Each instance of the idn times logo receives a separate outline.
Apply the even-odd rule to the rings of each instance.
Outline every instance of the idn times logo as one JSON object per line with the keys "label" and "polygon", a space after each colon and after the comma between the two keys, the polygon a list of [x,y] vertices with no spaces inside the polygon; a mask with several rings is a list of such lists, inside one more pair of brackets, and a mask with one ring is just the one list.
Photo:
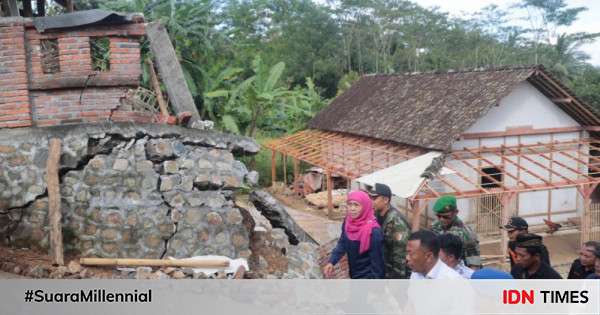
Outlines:
{"label": "idn times logo", "polygon": [[503,290],[502,297],[502,304],[534,304],[538,303],[549,304],[586,304],[589,300],[589,290],[540,290],[536,292],[535,290],[514,290]]}

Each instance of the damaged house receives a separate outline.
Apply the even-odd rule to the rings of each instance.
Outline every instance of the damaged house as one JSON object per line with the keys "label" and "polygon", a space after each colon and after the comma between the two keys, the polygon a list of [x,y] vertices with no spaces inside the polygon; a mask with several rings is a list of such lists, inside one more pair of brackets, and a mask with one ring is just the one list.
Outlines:
{"label": "damaged house", "polygon": [[[57,264],[62,264],[62,250],[55,250],[59,243],[69,255],[106,258],[183,258],[195,256],[214,255],[246,259],[251,269],[261,276],[314,277],[319,275],[318,267],[301,255],[311,256],[316,247],[311,240],[279,223],[274,226],[251,205],[242,208],[236,203],[237,191],[255,186],[258,174],[249,171],[238,158],[258,153],[260,147],[251,139],[210,130],[212,123],[201,120],[186,84],[174,50],[164,27],[156,23],[146,23],[141,15],[90,10],[49,17],[30,18],[12,17],[0,18],[0,236],[2,244],[20,248],[35,248],[52,252]],[[142,65],[148,66],[153,89],[142,88],[141,83]],[[141,46],[146,41],[154,59],[142,60]]]}
{"label": "damaged house", "polygon": [[553,233],[561,224],[563,229],[578,234],[581,241],[600,239],[600,196],[598,188],[600,168],[597,134],[600,129],[600,116],[541,66],[524,66],[506,68],[395,75],[365,75],[312,119],[307,130],[279,139],[266,145],[273,150],[274,162],[276,153],[323,168],[329,177],[335,173],[346,177],[354,187],[382,182],[390,186],[396,198],[395,202],[412,220],[413,228],[430,225],[433,214],[428,210],[439,196],[453,193],[458,199],[459,215],[477,231],[483,241],[496,244],[497,254],[505,253],[506,238],[498,227],[512,215],[523,216],[533,227]]}

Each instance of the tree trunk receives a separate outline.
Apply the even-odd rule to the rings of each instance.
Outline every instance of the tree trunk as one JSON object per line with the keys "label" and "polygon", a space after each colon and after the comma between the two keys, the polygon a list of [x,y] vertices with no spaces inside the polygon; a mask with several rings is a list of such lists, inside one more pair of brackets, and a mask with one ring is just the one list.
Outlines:
{"label": "tree trunk", "polygon": [[31,1],[33,0],[23,0],[23,16],[26,17],[32,17],[33,15],[32,9],[32,5]]}
{"label": "tree trunk", "polygon": [[37,0],[37,16],[42,17],[46,15],[45,4],[46,1],[44,0]]}

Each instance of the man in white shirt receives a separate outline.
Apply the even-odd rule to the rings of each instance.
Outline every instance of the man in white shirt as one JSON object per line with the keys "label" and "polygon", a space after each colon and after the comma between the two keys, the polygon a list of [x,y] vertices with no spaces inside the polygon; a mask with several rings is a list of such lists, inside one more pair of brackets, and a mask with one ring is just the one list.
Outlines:
{"label": "man in white shirt", "polygon": [[437,236],[434,232],[427,230],[421,230],[411,234],[407,244],[407,265],[411,268],[412,272],[410,279],[462,279],[462,277],[454,270],[441,261],[438,256],[440,251],[440,242]]}
{"label": "man in white shirt", "polygon": [[461,276],[466,279],[470,279],[474,271],[470,268],[465,265],[463,259],[463,243],[461,239],[456,235],[447,233],[448,234],[442,234],[438,236],[440,243],[440,247],[439,258],[449,267],[453,269]]}

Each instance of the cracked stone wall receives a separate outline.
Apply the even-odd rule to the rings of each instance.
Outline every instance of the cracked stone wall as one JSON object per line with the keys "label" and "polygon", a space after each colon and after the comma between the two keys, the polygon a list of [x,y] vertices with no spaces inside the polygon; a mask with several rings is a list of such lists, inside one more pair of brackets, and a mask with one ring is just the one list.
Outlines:
{"label": "cracked stone wall", "polygon": [[235,257],[250,257],[250,231],[241,209],[235,206],[232,199],[235,190],[256,184],[256,174],[247,170],[243,163],[236,160],[236,155],[257,153],[260,147],[251,139],[209,131],[200,131],[171,126],[149,125],[109,124],[70,127],[32,128],[5,131],[0,136],[0,236],[3,242],[19,246],[48,248],[47,189],[45,179],[48,139],[55,137],[63,139],[60,172],[64,240],[66,249],[86,256],[156,258],[166,255],[178,257],[213,254]]}

